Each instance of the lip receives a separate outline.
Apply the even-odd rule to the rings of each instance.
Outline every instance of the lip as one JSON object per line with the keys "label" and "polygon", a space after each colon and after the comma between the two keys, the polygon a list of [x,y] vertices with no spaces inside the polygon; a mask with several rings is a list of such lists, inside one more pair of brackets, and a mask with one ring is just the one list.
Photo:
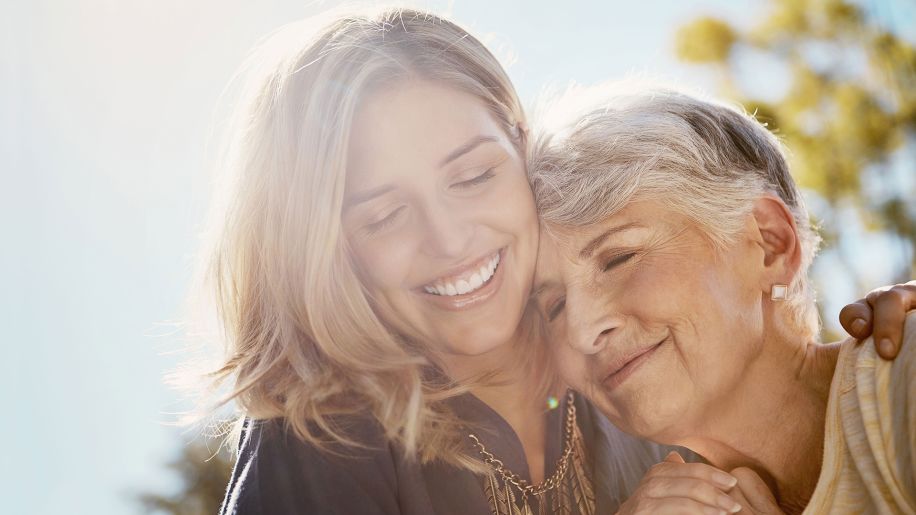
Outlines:
{"label": "lip", "polygon": [[649,359],[664,344],[669,341],[670,335],[659,342],[649,347],[640,349],[623,357],[616,360],[609,365],[607,374],[603,379],[602,383],[608,390],[612,390],[618,387]]}
{"label": "lip", "polygon": [[[470,270],[476,271],[479,267],[485,264],[495,254],[499,253],[502,258],[502,251],[506,248],[504,247],[497,250],[493,250],[486,254],[469,261],[461,265],[456,266],[430,279],[423,284],[424,286],[430,284],[440,281],[453,279],[458,277]],[[417,289],[422,289],[422,285]]]}
{"label": "lip", "polygon": [[[427,293],[422,287],[413,290],[415,294],[420,295],[425,300],[436,307],[450,311],[459,311],[469,309],[487,301],[498,291],[503,281],[503,271],[506,260],[507,247],[498,250],[500,261],[492,278],[480,288],[472,292],[451,296],[443,296]],[[445,277],[463,272],[469,267],[467,266],[454,268],[447,274],[438,277]]]}

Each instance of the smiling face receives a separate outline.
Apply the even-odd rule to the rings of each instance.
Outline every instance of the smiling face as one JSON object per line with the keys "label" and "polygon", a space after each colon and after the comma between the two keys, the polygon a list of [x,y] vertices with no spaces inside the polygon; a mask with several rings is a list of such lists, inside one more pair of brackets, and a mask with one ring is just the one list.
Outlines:
{"label": "smiling face", "polygon": [[524,161],[500,125],[481,101],[460,91],[422,81],[407,81],[388,87],[370,96],[356,114],[349,146],[343,226],[366,288],[382,318],[398,331],[443,353],[462,355],[481,355],[511,340],[519,325],[530,289],[537,250],[538,224],[532,195],[526,179]]}
{"label": "smiling face", "polygon": [[762,299],[759,274],[764,260],[758,246],[744,238],[726,250],[716,250],[694,223],[656,201],[634,202],[601,223],[573,230],[552,228],[542,236],[535,288],[539,308],[547,320],[558,368],[570,385],[591,399],[616,424],[634,434],[663,441],[676,441],[683,433],[715,417],[715,412],[760,352],[763,330]]}

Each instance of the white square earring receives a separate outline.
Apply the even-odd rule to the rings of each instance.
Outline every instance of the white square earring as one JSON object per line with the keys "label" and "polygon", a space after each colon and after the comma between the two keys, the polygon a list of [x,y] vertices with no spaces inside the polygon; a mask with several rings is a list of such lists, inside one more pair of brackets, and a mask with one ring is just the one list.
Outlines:
{"label": "white square earring", "polygon": [[788,286],[781,284],[773,284],[771,290],[771,300],[778,301],[783,301],[787,299],[788,293]]}

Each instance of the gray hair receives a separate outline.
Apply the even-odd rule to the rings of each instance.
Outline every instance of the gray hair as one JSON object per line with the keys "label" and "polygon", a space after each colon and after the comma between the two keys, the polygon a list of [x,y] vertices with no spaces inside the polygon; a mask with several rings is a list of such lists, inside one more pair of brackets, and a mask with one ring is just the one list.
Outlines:
{"label": "gray hair", "polygon": [[[741,229],[757,198],[766,194],[778,196],[787,206],[796,222],[802,255],[802,265],[789,287],[789,300],[785,303],[797,328],[815,339],[819,324],[813,290],[806,275],[821,240],[812,226],[797,186],[789,172],[781,144],[771,132],[741,109],[713,101],[705,100],[668,87],[635,88],[618,84],[603,88],[598,104],[592,99],[585,115],[543,130],[531,146],[529,177],[543,223],[571,229],[601,222],[636,200],[658,200],[697,223],[717,249],[729,245]],[[570,104],[595,93],[572,90],[540,109],[539,121],[570,115]]]}

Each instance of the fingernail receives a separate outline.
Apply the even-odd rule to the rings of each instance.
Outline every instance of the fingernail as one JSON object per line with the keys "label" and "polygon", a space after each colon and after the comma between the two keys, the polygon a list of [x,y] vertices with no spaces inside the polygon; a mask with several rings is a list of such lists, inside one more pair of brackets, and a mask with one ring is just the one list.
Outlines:
{"label": "fingernail", "polygon": [[851,328],[854,332],[859,333],[863,330],[866,324],[865,320],[861,319],[862,318],[857,318],[852,322],[851,327]]}
{"label": "fingernail", "polygon": [[719,495],[716,501],[718,506],[722,507],[722,508],[731,513],[734,513],[736,506],[740,509],[740,505],[737,505],[737,503],[727,495]]}
{"label": "fingernail", "polygon": [[879,349],[882,355],[889,356],[893,354],[895,350],[894,344],[888,339],[884,337],[879,343]]}
{"label": "fingernail", "polygon": [[720,495],[717,500],[717,504],[728,512],[731,513],[736,513],[741,510],[741,505],[734,501],[731,497],[724,495]]}
{"label": "fingernail", "polygon": [[725,487],[730,488],[734,487],[737,483],[738,479],[731,475],[723,472],[715,472],[713,475],[713,480],[717,483]]}

